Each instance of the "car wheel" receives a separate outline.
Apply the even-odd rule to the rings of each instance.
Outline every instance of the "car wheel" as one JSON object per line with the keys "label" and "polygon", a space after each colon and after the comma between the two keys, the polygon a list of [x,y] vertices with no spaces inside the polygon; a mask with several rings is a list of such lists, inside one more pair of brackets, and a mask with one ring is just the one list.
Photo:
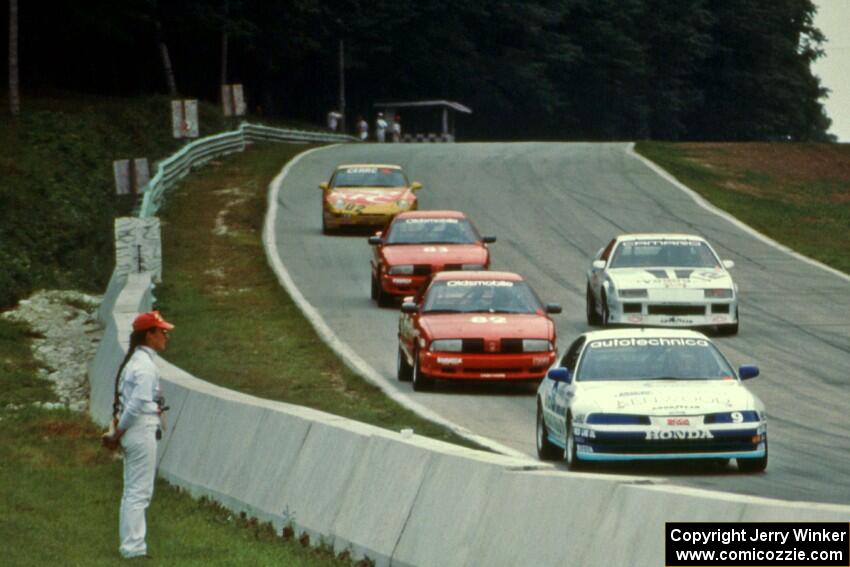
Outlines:
{"label": "car wheel", "polygon": [[377,300],[378,296],[379,284],[373,272],[371,279],[371,300]]}
{"label": "car wheel", "polygon": [[322,233],[326,235],[331,234],[331,230],[328,226],[325,218],[323,214],[322,216]]}
{"label": "car wheel", "polygon": [[601,324],[601,318],[596,309],[595,297],[594,296],[590,286],[588,284],[586,291],[586,316],[588,325],[597,326]]}
{"label": "car wheel", "polygon": [[536,446],[539,459],[545,461],[552,461],[564,458],[564,450],[551,442],[548,437],[548,433],[544,421],[542,407],[538,401],[537,408],[536,435]]}
{"label": "car wheel", "polygon": [[572,416],[567,413],[566,424],[566,447],[564,453],[567,469],[572,471],[579,470],[581,467],[580,462],[577,457],[577,452],[572,423]]}
{"label": "car wheel", "polygon": [[399,347],[397,361],[397,378],[399,381],[406,382],[411,381],[413,373],[413,367],[408,363],[405,355],[401,347]]}
{"label": "car wheel", "polygon": [[420,366],[419,354],[417,350],[414,354],[414,364],[412,374],[412,383],[414,391],[426,391],[432,389],[434,384],[434,379],[422,372]]}
{"label": "car wheel", "polygon": [[608,309],[607,298],[603,293],[601,299],[602,306],[601,313],[602,311],[601,318],[601,326],[606,327],[610,326],[610,317]]}
{"label": "car wheel", "polygon": [[768,462],[768,444],[765,438],[765,453],[763,457],[754,459],[736,459],[738,470],[744,473],[758,473],[762,472],[766,469]]}
{"label": "car wheel", "polygon": [[378,282],[376,293],[377,295],[376,300],[379,307],[390,307],[393,302],[393,295],[389,294],[384,291]]}

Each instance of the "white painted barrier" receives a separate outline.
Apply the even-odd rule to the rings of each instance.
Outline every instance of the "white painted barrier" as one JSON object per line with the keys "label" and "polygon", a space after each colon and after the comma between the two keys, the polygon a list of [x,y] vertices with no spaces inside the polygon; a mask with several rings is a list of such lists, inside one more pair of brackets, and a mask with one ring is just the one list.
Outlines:
{"label": "white painted barrier", "polygon": [[[370,557],[378,566],[577,565],[663,565],[665,521],[848,521],[850,506],[785,502],[678,487],[631,477],[564,473],[537,462],[468,449],[417,436],[407,439],[397,433],[306,408],[261,399],[209,384],[162,360],[163,392],[169,405],[168,426],[159,447],[159,472],[164,478],[198,496],[211,497],[231,509],[273,523],[278,530],[287,525],[315,542],[324,541],[338,551],[349,550],[355,558]],[[115,370],[125,354],[133,316],[151,305],[150,274],[130,274],[123,285],[111,285],[106,301],[114,309],[105,321],[107,330],[90,371],[92,416],[105,425],[111,412]]]}

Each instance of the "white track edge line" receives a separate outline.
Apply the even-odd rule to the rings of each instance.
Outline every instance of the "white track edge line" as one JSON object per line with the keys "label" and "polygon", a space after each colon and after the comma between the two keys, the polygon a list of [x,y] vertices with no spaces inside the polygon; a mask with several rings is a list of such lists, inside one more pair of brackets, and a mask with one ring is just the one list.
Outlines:
{"label": "white track edge line", "polygon": [[529,460],[530,456],[490,439],[476,434],[448,420],[402,393],[394,389],[384,377],[363,359],[346,343],[333,332],[316,309],[308,302],[294,282],[280,258],[274,236],[274,227],[276,223],[278,194],[283,181],[293,166],[303,157],[314,152],[335,147],[340,144],[335,144],[308,150],[299,154],[289,161],[271,183],[269,187],[266,216],[263,232],[263,242],[268,263],[275,273],[279,282],[288,293],[321,338],[343,361],[352,370],[380,389],[391,399],[424,419],[446,427],[463,438],[507,456]]}
{"label": "white track edge line", "polygon": [[630,142],[627,147],[627,153],[637,158],[663,178],[688,195],[702,208],[726,220],[745,232],[763,242],[795,258],[811,265],[822,269],[845,280],[850,282],[850,276],[821,262],[799,253],[767,236],[741,221],[728,212],[721,209],[712,204],[699,194],[682,183],[678,179],[658,165],[634,150],[635,142]]}

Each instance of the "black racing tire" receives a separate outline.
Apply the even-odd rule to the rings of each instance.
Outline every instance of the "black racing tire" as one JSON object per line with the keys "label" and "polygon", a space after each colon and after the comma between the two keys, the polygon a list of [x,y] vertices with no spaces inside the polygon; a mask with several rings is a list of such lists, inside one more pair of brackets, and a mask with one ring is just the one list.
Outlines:
{"label": "black racing tire", "polygon": [[371,277],[371,300],[377,300],[378,298],[379,285],[378,281],[373,273]]}
{"label": "black racing tire", "polygon": [[610,317],[607,302],[607,298],[604,293],[601,296],[602,309],[601,310],[601,321],[600,323],[602,327],[610,327]]}
{"label": "black racing tire", "polygon": [[599,326],[602,322],[602,318],[596,310],[596,302],[593,293],[589,284],[588,283],[586,290],[586,316],[588,325],[595,326]]}
{"label": "black racing tire", "polygon": [[541,404],[538,399],[537,409],[536,430],[536,446],[539,459],[543,461],[554,461],[564,459],[564,450],[551,442],[548,437],[548,433],[544,422]]}
{"label": "black racing tire", "polygon": [[765,439],[765,453],[763,457],[754,459],[736,459],[738,470],[743,473],[760,473],[765,471],[768,463],[768,446],[767,439]]}
{"label": "black racing tire", "polygon": [[379,307],[388,307],[392,306],[394,299],[392,295],[385,292],[382,288],[380,284],[378,284],[377,289],[377,295],[376,300]]}
{"label": "black racing tire", "polygon": [[565,462],[568,470],[573,471],[579,470],[583,467],[577,456],[577,450],[573,431],[572,420],[572,416],[568,413],[566,417],[566,437],[564,455]]}
{"label": "black racing tire", "polygon": [[402,382],[410,382],[413,376],[413,367],[408,362],[400,346],[398,350],[397,367],[397,379]]}
{"label": "black racing tire", "polygon": [[323,214],[322,217],[322,232],[324,235],[328,235],[332,233],[331,229],[328,226],[325,218]]}
{"label": "black racing tire", "polygon": [[415,391],[427,391],[433,389],[434,383],[434,379],[422,372],[421,373],[418,350],[414,352],[414,364],[411,377],[413,389]]}

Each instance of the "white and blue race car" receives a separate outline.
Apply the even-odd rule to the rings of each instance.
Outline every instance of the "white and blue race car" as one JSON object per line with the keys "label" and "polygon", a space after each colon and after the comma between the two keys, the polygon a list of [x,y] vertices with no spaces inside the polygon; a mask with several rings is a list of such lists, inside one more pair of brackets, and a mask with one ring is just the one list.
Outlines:
{"label": "white and blue race car", "polygon": [[565,459],[570,470],[591,461],[617,461],[707,459],[724,464],[735,458],[739,471],[760,472],[767,467],[768,447],[764,404],[741,383],[760,374],[756,366],[741,366],[736,373],[728,361],[706,336],[695,331],[671,329],[622,329],[587,332],[575,340],[556,367],[551,368],[537,391],[536,447],[541,460]]}
{"label": "white and blue race car", "polygon": [[613,239],[597,252],[587,273],[586,309],[588,325],[614,325],[678,327],[682,328],[711,327],[727,334],[737,334],[739,326],[738,290],[728,271],[735,263],[730,260],[721,260],[706,240],[692,234],[624,234]]}

